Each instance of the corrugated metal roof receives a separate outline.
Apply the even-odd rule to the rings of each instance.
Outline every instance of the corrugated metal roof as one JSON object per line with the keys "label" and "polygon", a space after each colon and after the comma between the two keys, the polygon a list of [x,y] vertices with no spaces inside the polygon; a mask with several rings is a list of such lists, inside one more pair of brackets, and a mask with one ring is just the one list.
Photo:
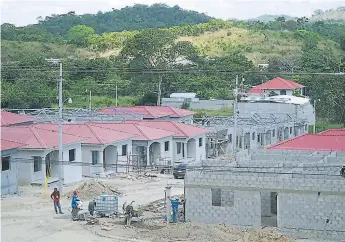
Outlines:
{"label": "corrugated metal roof", "polygon": [[[34,125],[26,125],[28,126],[23,126],[1,127],[1,133],[2,139],[13,142],[22,143],[26,145],[22,148],[35,149],[43,149],[57,147],[58,145],[58,132],[50,130],[40,128]],[[68,144],[81,142],[81,141],[86,138],[82,137],[63,133],[63,143],[64,145]]]}
{"label": "corrugated metal roof", "polygon": [[263,93],[263,90],[294,90],[296,89],[306,87],[302,85],[297,83],[290,80],[286,80],[282,78],[278,77],[277,77],[264,83],[253,87],[252,89],[247,92],[248,93]]}
{"label": "corrugated metal roof", "polygon": [[147,121],[145,120],[134,120],[132,121],[125,121],[125,123],[134,123],[139,124],[143,126],[146,126],[158,129],[169,131],[169,132],[173,132],[173,136],[178,137],[183,137],[187,138],[189,137],[193,137],[197,135],[204,134],[208,132],[208,130],[203,128],[196,127],[194,126],[181,123],[172,121],[158,120]]}
{"label": "corrugated metal roof", "polygon": [[319,133],[319,134],[326,135],[341,135],[345,136],[345,128],[341,128],[337,129],[330,129]]}
{"label": "corrugated metal roof", "polygon": [[1,151],[13,149],[15,149],[20,147],[24,147],[26,145],[24,144],[15,142],[1,139]]}
{"label": "corrugated metal roof", "polygon": [[306,135],[299,136],[279,143],[271,146],[266,149],[281,150],[299,150],[322,151],[345,151],[345,135],[337,135],[317,134],[304,134]]}
{"label": "corrugated metal roof", "polygon": [[137,106],[133,107],[109,107],[101,110],[98,112],[104,113],[108,113],[108,114],[120,112],[126,111],[125,112],[140,114],[144,116],[143,117],[148,119],[153,118],[170,117],[174,118],[183,117],[196,114],[193,112],[188,110],[169,107],[167,106]]}
{"label": "corrugated metal roof", "polygon": [[[78,124],[63,124],[63,132],[66,133],[83,137],[87,138],[81,142],[84,144],[107,144],[116,142],[129,139],[136,137],[136,135],[129,133],[121,131],[105,128],[101,126],[95,125],[99,123],[82,123]],[[44,129],[58,131],[58,125],[49,123],[43,123],[41,124],[37,124],[36,126]]]}
{"label": "corrugated metal roof", "polygon": [[135,123],[93,123],[94,126],[96,126],[108,129],[120,131],[124,131],[131,134],[136,136],[132,139],[135,140],[143,140],[147,141],[152,140],[156,140],[175,135],[173,134],[175,133],[155,128],[153,128]]}
{"label": "corrugated metal roof", "polygon": [[11,125],[15,124],[31,122],[38,120],[36,118],[23,115],[13,113],[9,112],[8,112],[1,110],[1,126]]}

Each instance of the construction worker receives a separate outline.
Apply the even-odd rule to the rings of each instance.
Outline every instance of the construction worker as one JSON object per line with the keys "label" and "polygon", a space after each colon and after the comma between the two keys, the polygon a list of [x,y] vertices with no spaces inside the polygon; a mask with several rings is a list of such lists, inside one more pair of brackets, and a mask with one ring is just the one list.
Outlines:
{"label": "construction worker", "polygon": [[60,193],[57,188],[54,188],[54,190],[51,195],[52,196],[50,196],[54,203],[54,208],[57,215],[58,213],[58,209],[60,214],[63,214],[61,210],[60,199]]}
{"label": "construction worker", "polygon": [[177,222],[178,208],[178,207],[180,203],[178,198],[177,198],[174,200],[172,200],[169,196],[168,198],[171,202],[172,206],[172,210],[173,214],[172,218],[172,222],[175,223]]}
{"label": "construction worker", "polygon": [[78,201],[80,201],[79,197],[78,199],[77,191],[74,191],[73,194],[71,206],[72,206],[72,218],[73,220],[77,220],[79,218],[77,218],[79,210],[77,204]]}
{"label": "construction worker", "polygon": [[91,216],[95,215],[94,214],[94,212],[96,205],[95,199],[93,199],[93,200],[89,202],[88,209]]}

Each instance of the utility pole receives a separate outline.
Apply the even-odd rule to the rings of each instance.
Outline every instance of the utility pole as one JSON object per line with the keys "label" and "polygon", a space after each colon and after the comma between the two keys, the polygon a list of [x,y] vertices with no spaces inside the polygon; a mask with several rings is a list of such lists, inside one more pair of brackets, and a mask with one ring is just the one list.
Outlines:
{"label": "utility pole", "polygon": [[58,129],[58,140],[59,158],[59,162],[58,160],[59,166],[59,191],[61,195],[63,192],[63,158],[62,154],[63,144],[62,135],[63,137],[62,118],[63,103],[62,96],[62,81],[63,83],[62,74],[62,61],[59,59],[47,59],[45,60],[51,63],[58,64],[59,64],[60,69],[59,80],[59,91],[58,95],[59,99],[59,110]]}
{"label": "utility pole", "polygon": [[117,81],[116,84],[116,98],[115,96],[116,101],[115,105],[117,108],[118,104],[118,92]]}
{"label": "utility pole", "polygon": [[92,106],[92,92],[90,89],[89,94],[89,109],[91,112]]}
{"label": "utility pole", "polygon": [[233,152],[235,165],[237,166],[237,127],[238,103],[238,74],[236,77],[235,91],[234,94],[234,126],[233,143]]}

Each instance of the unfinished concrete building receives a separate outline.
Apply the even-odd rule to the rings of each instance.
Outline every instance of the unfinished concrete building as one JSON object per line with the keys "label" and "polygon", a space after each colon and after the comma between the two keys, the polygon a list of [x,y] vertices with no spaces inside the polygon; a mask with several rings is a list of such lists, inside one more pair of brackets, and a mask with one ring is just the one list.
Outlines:
{"label": "unfinished concrete building", "polygon": [[[261,149],[267,146],[275,144],[281,141],[301,135],[302,135],[308,132],[307,119],[297,118],[293,115],[283,114],[273,114],[275,113],[263,114],[254,113],[252,114],[238,116],[237,129],[236,131],[237,135],[236,141],[237,151],[245,153],[251,150]],[[235,139],[234,132],[234,117],[206,117],[201,119],[195,119],[194,123],[200,126],[207,128],[209,132],[207,136],[207,154],[209,158],[221,155],[229,155],[233,153]]]}
{"label": "unfinished concrete building", "polygon": [[[345,163],[345,146],[342,152],[302,150],[261,150],[251,151],[248,155],[237,161],[237,163],[224,161],[216,163],[212,161],[204,162],[202,168],[195,167],[187,172],[185,179],[186,219],[193,222],[208,223],[225,223],[243,227],[259,227],[266,226],[277,227],[284,233],[291,236],[302,238],[318,238],[336,240],[345,240],[345,179],[340,173]],[[345,140],[342,140],[343,146],[345,145]]]}

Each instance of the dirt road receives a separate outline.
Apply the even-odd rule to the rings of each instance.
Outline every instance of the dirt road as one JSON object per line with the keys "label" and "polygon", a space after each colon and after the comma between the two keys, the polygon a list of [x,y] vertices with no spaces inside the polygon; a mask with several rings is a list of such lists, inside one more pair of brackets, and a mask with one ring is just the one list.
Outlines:
{"label": "dirt road", "polygon": [[[217,242],[232,241],[243,242],[270,241],[287,242],[292,240],[280,234],[275,230],[270,228],[244,231],[225,225],[206,225],[187,223],[172,224],[167,226],[163,221],[163,214],[159,212],[144,212],[144,221],[135,223],[130,227],[124,226],[124,221],[105,218],[100,219],[101,225],[85,225],[86,222],[72,222],[69,210],[71,201],[69,197],[77,187],[83,187],[83,182],[65,187],[61,202],[64,215],[56,215],[49,195],[57,184],[49,187],[47,198],[42,196],[43,188],[32,186],[21,187],[18,195],[9,195],[1,199],[1,241],[22,242],[58,242],[62,241],[71,242],[81,241],[88,242],[139,242],[180,241]],[[96,180],[107,186],[107,190],[118,192],[122,194],[119,200],[120,207],[125,202],[136,201],[137,204],[145,205],[164,198],[165,186],[171,185],[172,196],[183,194],[183,180],[176,180],[167,175],[159,175],[155,178],[137,178],[133,176],[129,177],[101,179]],[[83,196],[92,198],[97,187],[89,193],[83,191]],[[87,209],[88,200],[84,200],[84,209]],[[159,206],[163,203],[159,201]]]}
{"label": "dirt road", "polygon": [[[103,241],[126,241],[120,238],[116,239],[108,239],[95,234],[87,230],[78,222],[71,221],[69,211],[71,200],[63,196],[61,203],[64,215],[56,215],[54,211],[53,204],[48,196],[45,198],[42,197],[43,187],[24,186],[26,187],[20,187],[20,193],[17,195],[8,195],[1,199],[1,241],[15,241],[22,242],[31,241],[39,242],[47,241],[51,242],[68,241],[88,241],[92,242]],[[159,178],[145,179],[130,179],[126,178],[106,179],[99,179],[104,183],[110,186],[116,187],[124,193],[123,197],[118,198],[120,206],[126,201],[130,201],[134,200],[139,204],[149,203],[164,197],[164,190],[167,183],[172,184],[172,194],[183,194],[183,180],[177,180],[171,179],[163,175]],[[82,183],[78,183],[71,186],[65,187],[64,193],[68,195]],[[48,187],[48,194],[50,194],[56,185]],[[84,201],[86,205],[88,201]]]}

